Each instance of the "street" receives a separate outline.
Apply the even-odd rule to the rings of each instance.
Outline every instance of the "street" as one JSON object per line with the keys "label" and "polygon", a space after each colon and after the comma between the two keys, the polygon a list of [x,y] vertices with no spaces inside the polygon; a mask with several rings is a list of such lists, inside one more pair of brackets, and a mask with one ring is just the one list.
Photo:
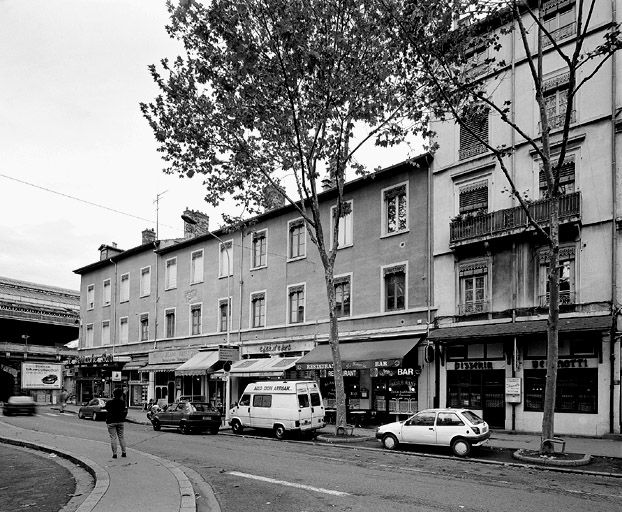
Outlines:
{"label": "street", "polygon": [[[126,424],[126,437],[129,447],[174,461],[194,470],[212,485],[223,512],[316,511],[329,509],[339,511],[434,511],[438,510],[491,511],[619,511],[622,506],[622,490],[618,479],[489,465],[454,459],[435,459],[408,453],[341,448],[308,442],[281,442],[268,438],[235,436],[228,433],[182,435],[174,430],[155,431],[144,425]],[[24,428],[74,437],[79,444],[79,439],[107,441],[108,437],[105,423],[79,419],[74,415],[42,411],[37,416],[2,418],[6,422]]]}

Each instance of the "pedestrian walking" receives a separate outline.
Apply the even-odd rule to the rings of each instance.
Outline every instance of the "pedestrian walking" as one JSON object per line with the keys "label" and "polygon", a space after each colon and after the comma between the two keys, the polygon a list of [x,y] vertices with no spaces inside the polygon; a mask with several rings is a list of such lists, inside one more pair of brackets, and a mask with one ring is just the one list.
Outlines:
{"label": "pedestrian walking", "polygon": [[61,392],[60,395],[60,412],[64,414],[69,395],[66,389],[66,388],[63,387]]}
{"label": "pedestrian walking", "polygon": [[121,456],[126,458],[126,445],[124,437],[124,422],[127,414],[127,410],[125,402],[123,398],[123,390],[117,387],[113,392],[113,399],[107,401],[104,408],[107,412],[106,421],[110,439],[113,458],[117,458],[117,439],[121,449]]}

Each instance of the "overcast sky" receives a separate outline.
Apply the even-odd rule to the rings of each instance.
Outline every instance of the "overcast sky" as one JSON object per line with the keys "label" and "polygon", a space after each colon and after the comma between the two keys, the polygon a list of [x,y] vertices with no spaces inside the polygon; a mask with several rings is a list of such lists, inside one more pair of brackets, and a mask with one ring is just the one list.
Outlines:
{"label": "overcast sky", "polygon": [[[160,239],[181,236],[184,228],[180,216],[186,206],[209,213],[213,230],[220,225],[219,211],[205,205],[200,179],[189,180],[165,175],[152,133],[139,110],[139,102],[152,100],[157,92],[146,67],[166,56],[176,56],[179,50],[177,43],[169,39],[164,29],[168,19],[164,0],[0,0],[0,200],[0,276],[75,289],[79,289],[80,279],[72,270],[98,260],[99,244],[116,242],[123,250],[139,245],[142,229],[155,226],[155,197],[165,191],[160,203]],[[369,168],[392,165],[409,157],[406,150],[380,151],[370,147],[364,159]],[[93,206],[84,202],[96,203],[146,220],[139,219]],[[80,199],[76,200],[19,182],[15,179]]]}

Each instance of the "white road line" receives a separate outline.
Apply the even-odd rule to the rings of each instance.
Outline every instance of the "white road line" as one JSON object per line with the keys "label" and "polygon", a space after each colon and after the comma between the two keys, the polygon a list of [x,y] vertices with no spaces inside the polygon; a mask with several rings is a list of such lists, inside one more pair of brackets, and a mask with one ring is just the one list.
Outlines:
{"label": "white road line", "polygon": [[59,414],[51,413],[47,412],[43,413],[49,416],[59,416]]}
{"label": "white road line", "polygon": [[310,486],[302,484],[284,481],[255,475],[232,471],[233,472],[228,472],[228,474],[245,478],[257,480],[265,482],[277,484],[291,487],[313,491],[337,496],[345,496],[349,495],[349,493],[333,490],[315,487]]}

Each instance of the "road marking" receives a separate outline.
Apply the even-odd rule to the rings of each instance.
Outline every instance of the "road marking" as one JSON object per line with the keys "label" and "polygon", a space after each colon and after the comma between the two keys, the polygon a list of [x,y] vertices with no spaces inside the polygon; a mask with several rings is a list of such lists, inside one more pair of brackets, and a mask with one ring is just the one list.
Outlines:
{"label": "road marking", "polygon": [[59,416],[59,414],[51,413],[47,412],[43,413],[49,416]]}
{"label": "road marking", "polygon": [[307,485],[279,480],[261,476],[248,474],[235,471],[231,471],[233,472],[228,472],[228,474],[245,478],[292,487],[302,489],[323,493],[338,496],[345,496],[349,495],[349,493],[333,490],[309,486]]}

